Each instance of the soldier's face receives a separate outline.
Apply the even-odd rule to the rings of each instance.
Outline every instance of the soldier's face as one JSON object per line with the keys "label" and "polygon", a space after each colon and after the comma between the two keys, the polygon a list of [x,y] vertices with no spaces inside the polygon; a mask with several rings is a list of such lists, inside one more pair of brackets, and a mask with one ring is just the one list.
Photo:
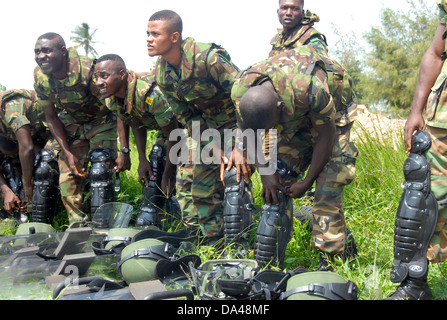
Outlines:
{"label": "soldier's face", "polygon": [[177,32],[171,33],[169,26],[169,22],[162,20],[157,20],[155,21],[149,21],[147,31],[147,43],[148,53],[150,57],[161,55],[161,56],[166,55],[170,53],[172,48],[175,41],[175,34],[179,34]]}
{"label": "soldier's face", "polygon": [[303,3],[301,0],[281,0],[279,9],[277,11],[278,17],[281,24],[285,30],[289,30],[293,28],[299,24],[304,16]]}
{"label": "soldier's face", "polygon": [[61,72],[65,71],[66,63],[66,55],[67,51],[65,47],[61,47],[57,39],[40,39],[36,42],[34,51],[35,53],[35,60],[41,69],[44,74],[51,75],[56,75]]}
{"label": "soldier's face", "polygon": [[[94,83],[98,88],[102,99],[108,98],[112,96],[116,95],[120,98],[124,98],[125,90],[121,90],[126,84],[125,78],[126,72],[125,70],[121,68],[113,61],[108,60],[100,62],[95,65],[94,76]],[[119,94],[123,92],[123,95]]]}

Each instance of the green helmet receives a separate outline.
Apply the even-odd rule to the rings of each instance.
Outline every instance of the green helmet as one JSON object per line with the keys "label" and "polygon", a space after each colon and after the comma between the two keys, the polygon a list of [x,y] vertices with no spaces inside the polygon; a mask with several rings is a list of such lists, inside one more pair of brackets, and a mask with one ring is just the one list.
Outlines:
{"label": "green helmet", "polygon": [[117,245],[128,242],[130,243],[134,236],[142,230],[131,228],[113,228],[109,230],[108,234],[104,240],[103,241],[105,244],[105,249],[108,250]]}
{"label": "green helmet", "polygon": [[130,244],[123,249],[121,253],[121,260],[118,265],[124,280],[127,283],[143,282],[152,280],[156,278],[155,269],[158,260],[163,259],[168,259],[173,255],[174,251],[173,246],[156,239],[146,239],[137,241]]}
{"label": "green helmet", "polygon": [[57,231],[49,224],[42,223],[38,222],[29,222],[27,223],[23,223],[19,225],[17,231],[16,230],[16,235],[23,235],[37,233],[52,233]]}
{"label": "green helmet", "polygon": [[282,300],[357,300],[358,289],[356,285],[352,282],[335,273],[324,271],[318,271],[316,272],[307,272],[295,275],[288,280],[286,290],[286,291],[280,295]]}

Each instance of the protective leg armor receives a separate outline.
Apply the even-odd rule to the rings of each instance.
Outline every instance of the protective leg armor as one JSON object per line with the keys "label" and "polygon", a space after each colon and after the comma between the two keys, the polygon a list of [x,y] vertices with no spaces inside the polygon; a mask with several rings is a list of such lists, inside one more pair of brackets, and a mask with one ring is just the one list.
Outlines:
{"label": "protective leg armor", "polygon": [[114,201],[114,194],[113,175],[115,172],[115,160],[112,151],[108,149],[98,148],[91,151],[89,158],[91,163],[89,171],[91,194],[91,212],[92,216],[101,205]]}
{"label": "protective leg armor", "polygon": [[59,192],[59,169],[55,153],[51,150],[47,149],[42,149],[36,156],[34,167],[34,182],[32,204],[32,222],[39,222],[48,224],[52,224],[53,219],[57,212],[57,200]]}
{"label": "protective leg armor", "polygon": [[251,182],[247,185],[242,176],[240,182],[237,182],[237,170],[234,165],[230,171],[225,171],[224,181],[225,183],[225,196],[223,212],[225,238],[226,244],[235,243],[244,244],[248,246],[249,233],[253,220],[253,207],[250,194],[248,191],[251,189]]}
{"label": "protective leg armor", "polygon": [[409,155],[404,164],[404,173],[405,181],[403,185],[404,190],[400,200],[395,223],[394,250],[394,259],[390,276],[391,281],[398,283],[403,281],[408,277],[416,279],[424,277],[428,270],[427,253],[427,249],[436,227],[438,216],[438,204],[433,194],[430,190],[430,175],[431,177],[430,165],[422,154],[431,147],[431,141],[429,135],[424,131],[417,131],[413,137],[412,148]]}
{"label": "protective leg armor", "polygon": [[[25,193],[22,181],[22,173],[19,165],[14,165],[10,157],[6,157],[2,164],[2,172],[7,183],[11,190],[18,196],[21,201],[25,199]],[[18,223],[24,223],[28,222],[28,213],[21,208],[17,210],[14,210],[14,216]]]}
{"label": "protective leg armor", "polygon": [[148,177],[149,181],[149,185],[143,187],[142,196],[142,203],[139,215],[136,222],[137,226],[157,225],[159,213],[166,203],[166,197],[161,190],[161,184],[165,163],[165,154],[163,148],[159,145],[155,144],[149,156],[149,158],[154,178]]}
{"label": "protective leg armor", "polygon": [[[270,263],[274,265],[282,266],[286,248],[291,237],[292,227],[292,220],[286,213],[286,209],[289,199],[289,197],[280,191],[277,191],[277,196],[279,201],[279,205],[273,204],[269,205],[265,203],[262,208],[262,215],[256,232],[255,241],[255,246],[254,250],[255,258],[259,265],[264,266]],[[282,170],[286,167],[279,159],[277,172],[283,177],[287,174],[287,170]]]}

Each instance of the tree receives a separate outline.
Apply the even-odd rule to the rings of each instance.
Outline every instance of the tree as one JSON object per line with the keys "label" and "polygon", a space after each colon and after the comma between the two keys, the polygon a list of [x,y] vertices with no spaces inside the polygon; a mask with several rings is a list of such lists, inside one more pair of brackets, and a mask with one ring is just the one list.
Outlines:
{"label": "tree", "polygon": [[381,13],[381,27],[372,27],[371,32],[365,34],[365,39],[371,47],[371,51],[366,55],[365,64],[366,68],[362,77],[360,86],[363,92],[364,103],[377,104],[394,107],[400,109],[410,109],[417,81],[419,68],[422,58],[432,41],[438,22],[435,6],[430,6],[423,0],[407,0],[408,8],[407,12],[384,9]]}
{"label": "tree", "polygon": [[91,53],[95,59],[98,55],[96,51],[92,46],[92,44],[96,43],[93,39],[94,36],[97,30],[96,28],[90,35],[90,27],[87,22],[86,24],[85,22],[80,25],[76,26],[74,31],[71,33],[75,35],[70,38],[73,42],[78,44],[75,48],[83,47],[85,51],[85,55],[87,56]]}

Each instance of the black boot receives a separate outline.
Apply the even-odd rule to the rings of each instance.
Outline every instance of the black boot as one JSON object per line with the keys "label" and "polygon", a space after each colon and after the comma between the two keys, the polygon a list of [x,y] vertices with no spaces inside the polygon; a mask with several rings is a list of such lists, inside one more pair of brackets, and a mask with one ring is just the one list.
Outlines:
{"label": "black boot", "polygon": [[400,284],[394,293],[389,296],[386,300],[432,300],[433,298],[430,288],[425,278],[419,279],[408,277]]}

